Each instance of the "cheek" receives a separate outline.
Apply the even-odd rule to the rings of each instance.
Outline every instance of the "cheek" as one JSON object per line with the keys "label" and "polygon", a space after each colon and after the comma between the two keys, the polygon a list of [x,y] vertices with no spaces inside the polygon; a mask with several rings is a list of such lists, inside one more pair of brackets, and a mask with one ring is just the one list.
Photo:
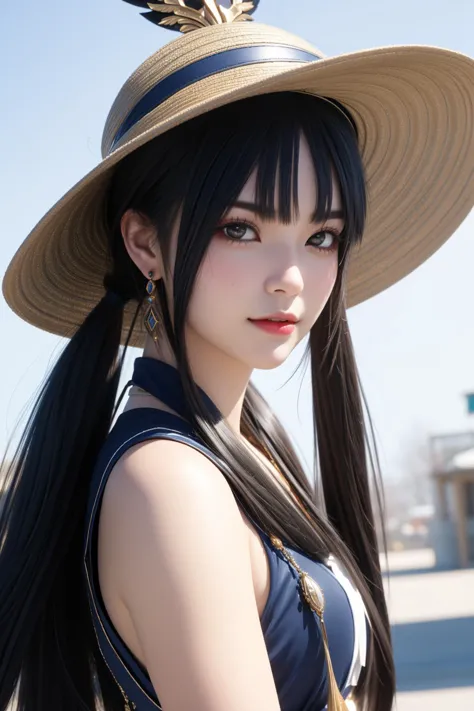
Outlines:
{"label": "cheek", "polygon": [[244,248],[221,245],[217,241],[210,246],[207,254],[202,263],[195,285],[189,311],[190,322],[195,324],[197,319],[202,323],[202,314],[212,315],[216,321],[237,312],[241,313],[245,310],[245,306],[251,297],[250,292],[250,287],[252,283],[252,260],[243,255]]}
{"label": "cheek", "polygon": [[228,289],[237,287],[243,283],[246,269],[248,265],[248,260],[242,259],[243,255],[238,254],[243,248],[225,245],[224,248],[219,243],[210,246],[208,253],[203,261],[201,271],[202,279],[212,286],[217,296]]}

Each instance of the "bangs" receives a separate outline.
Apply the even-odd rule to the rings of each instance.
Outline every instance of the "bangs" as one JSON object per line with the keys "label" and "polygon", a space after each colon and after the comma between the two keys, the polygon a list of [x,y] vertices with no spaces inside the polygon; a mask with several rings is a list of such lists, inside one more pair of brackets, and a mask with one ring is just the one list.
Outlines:
{"label": "bangs", "polygon": [[301,136],[305,138],[309,148],[316,177],[317,193],[312,220],[322,224],[329,218],[333,199],[333,177],[338,185],[341,197],[344,222],[342,240],[347,246],[359,242],[362,236],[366,214],[366,194],[364,172],[358,148],[355,128],[347,111],[332,101],[300,93],[277,93],[255,97],[224,106],[197,120],[194,135],[199,149],[194,151],[194,164],[184,200],[184,212],[194,220],[200,216],[208,234],[238,198],[249,179],[255,172],[256,180],[254,200],[257,210],[263,219],[276,220],[288,224],[299,216],[298,193],[298,173]]}

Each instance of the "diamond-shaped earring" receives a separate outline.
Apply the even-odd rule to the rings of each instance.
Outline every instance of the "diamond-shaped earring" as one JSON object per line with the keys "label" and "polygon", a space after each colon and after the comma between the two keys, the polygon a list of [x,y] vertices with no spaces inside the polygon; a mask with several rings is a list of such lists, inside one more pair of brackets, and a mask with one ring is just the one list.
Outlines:
{"label": "diamond-shaped earring", "polygon": [[149,276],[149,280],[146,285],[147,301],[149,305],[145,314],[144,323],[147,330],[155,342],[159,339],[155,331],[159,321],[157,314],[153,306],[156,299],[155,293],[156,291],[156,283],[152,280],[153,274],[151,270],[148,275]]}

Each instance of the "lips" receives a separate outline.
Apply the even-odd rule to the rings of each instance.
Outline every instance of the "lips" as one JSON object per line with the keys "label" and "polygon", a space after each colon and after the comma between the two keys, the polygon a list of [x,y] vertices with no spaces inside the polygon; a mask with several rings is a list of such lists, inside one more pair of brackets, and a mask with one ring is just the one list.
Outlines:
{"label": "lips", "polygon": [[252,324],[260,329],[269,333],[281,336],[290,336],[295,330],[295,323],[288,321],[275,321],[268,319],[254,319],[256,320],[248,319]]}

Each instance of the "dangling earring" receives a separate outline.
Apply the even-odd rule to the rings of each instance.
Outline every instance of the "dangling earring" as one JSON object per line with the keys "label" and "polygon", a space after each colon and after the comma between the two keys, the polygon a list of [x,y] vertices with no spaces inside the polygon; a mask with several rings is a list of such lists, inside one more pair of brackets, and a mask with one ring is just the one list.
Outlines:
{"label": "dangling earring", "polygon": [[151,270],[148,275],[149,276],[149,280],[146,285],[147,299],[149,306],[146,312],[144,323],[147,330],[155,342],[159,339],[155,331],[155,330],[159,322],[158,317],[153,305],[156,299],[155,293],[156,291],[156,283],[152,280],[153,274]]}

